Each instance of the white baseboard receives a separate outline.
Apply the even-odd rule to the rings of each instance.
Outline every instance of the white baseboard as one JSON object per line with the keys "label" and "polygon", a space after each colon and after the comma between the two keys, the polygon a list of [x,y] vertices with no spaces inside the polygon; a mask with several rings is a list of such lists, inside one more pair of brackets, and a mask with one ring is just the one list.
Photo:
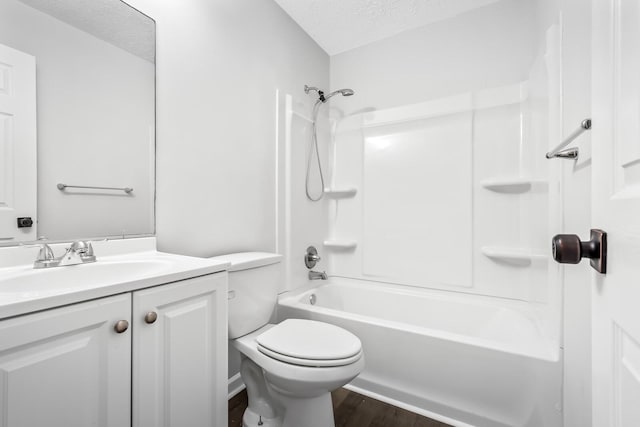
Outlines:
{"label": "white baseboard", "polygon": [[471,425],[421,408],[396,400],[366,389],[361,387],[355,386],[351,384],[346,384],[344,388],[369,397],[409,411],[428,418],[448,424],[455,427],[475,427]]}
{"label": "white baseboard", "polygon": [[240,392],[246,388],[241,378],[240,372],[235,375],[228,379],[228,399],[230,399]]}

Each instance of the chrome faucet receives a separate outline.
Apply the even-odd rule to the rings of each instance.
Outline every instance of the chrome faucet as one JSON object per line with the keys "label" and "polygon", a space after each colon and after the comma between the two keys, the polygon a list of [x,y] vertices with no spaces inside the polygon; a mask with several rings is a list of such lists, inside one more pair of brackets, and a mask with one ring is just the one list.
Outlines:
{"label": "chrome faucet", "polygon": [[91,242],[87,241],[74,241],[71,245],[60,259],[58,266],[64,266],[95,262],[96,260]]}
{"label": "chrome faucet", "polygon": [[56,258],[50,246],[46,243],[39,243],[40,251],[34,263],[34,269],[57,267],[96,262],[96,258],[90,241],[74,241],[61,257]]}
{"label": "chrome faucet", "polygon": [[327,280],[328,276],[327,276],[326,272],[322,271],[324,272],[309,271],[308,278],[309,276],[309,280]]}
{"label": "chrome faucet", "polygon": [[[41,243],[33,246],[39,246],[40,248],[38,255],[34,263],[34,269],[51,267],[56,266],[58,262],[55,258],[54,254],[51,248],[47,243]],[[32,247],[30,244],[26,247]]]}

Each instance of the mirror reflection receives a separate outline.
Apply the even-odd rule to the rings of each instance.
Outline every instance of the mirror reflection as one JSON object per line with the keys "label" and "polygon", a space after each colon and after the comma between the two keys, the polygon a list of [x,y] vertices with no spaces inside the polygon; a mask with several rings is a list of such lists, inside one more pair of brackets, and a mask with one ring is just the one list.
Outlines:
{"label": "mirror reflection", "polygon": [[0,244],[5,245],[34,240],[42,236],[52,240],[63,240],[148,235],[154,233],[155,157],[155,22],[120,0],[1,0],[0,10]]}

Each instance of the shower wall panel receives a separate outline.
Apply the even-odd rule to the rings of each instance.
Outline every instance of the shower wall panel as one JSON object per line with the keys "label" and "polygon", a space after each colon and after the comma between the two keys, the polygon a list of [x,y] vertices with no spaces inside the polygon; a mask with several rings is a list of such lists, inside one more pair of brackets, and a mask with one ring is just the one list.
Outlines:
{"label": "shower wall panel", "polygon": [[[305,195],[305,176],[312,135],[312,106],[315,100],[310,96],[277,92],[276,97],[278,124],[278,135],[281,149],[278,154],[278,192],[277,196],[278,210],[277,243],[276,252],[284,254],[283,267],[284,276],[279,290],[282,292],[296,288],[308,275],[302,256],[310,244],[322,249],[322,242],[328,231],[326,219],[327,202],[325,198],[317,202],[310,202]],[[326,167],[328,163],[328,130],[326,112],[322,110],[318,117],[318,133],[320,161],[323,166],[324,176],[328,177]],[[316,162],[315,152],[312,152],[312,161],[310,173],[310,191],[314,196],[320,193],[322,188]],[[326,260],[321,260],[316,269],[326,269]]]}
{"label": "shower wall panel", "polygon": [[459,113],[364,128],[363,222],[362,241],[363,275],[378,280],[417,285],[425,283],[467,287],[471,286],[472,274],[472,114],[468,111]]}
{"label": "shower wall panel", "polygon": [[[538,147],[530,154],[528,129],[531,121],[531,102],[528,83],[522,83],[393,108],[355,114],[337,120],[332,152],[334,166],[330,188],[356,188],[355,197],[329,200],[329,235],[322,251],[330,256],[330,273],[339,276],[430,288],[453,290],[535,302],[550,302],[546,240],[548,226],[549,186],[545,169],[537,167],[532,159],[543,156],[544,147]],[[335,248],[333,242],[354,242],[350,248]]]}

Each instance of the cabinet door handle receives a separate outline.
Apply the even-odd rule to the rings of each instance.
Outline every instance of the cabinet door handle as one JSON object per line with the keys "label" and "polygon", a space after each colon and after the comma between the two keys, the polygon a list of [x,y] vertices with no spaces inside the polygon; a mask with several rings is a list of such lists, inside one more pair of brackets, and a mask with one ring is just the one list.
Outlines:
{"label": "cabinet door handle", "polygon": [[147,324],[151,324],[155,322],[157,319],[157,313],[153,311],[149,312],[144,316],[144,319]]}
{"label": "cabinet door handle", "polygon": [[126,320],[120,320],[115,324],[114,329],[117,333],[121,333],[125,332],[128,328],[129,326],[129,322]]}

